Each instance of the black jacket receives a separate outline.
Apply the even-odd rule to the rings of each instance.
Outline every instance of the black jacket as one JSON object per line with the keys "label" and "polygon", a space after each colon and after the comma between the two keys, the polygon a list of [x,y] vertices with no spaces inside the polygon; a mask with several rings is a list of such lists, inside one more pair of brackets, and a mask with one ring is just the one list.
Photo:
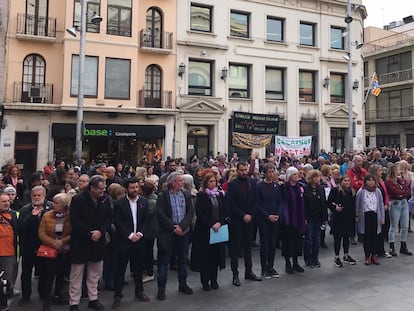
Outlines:
{"label": "black jacket", "polygon": [[248,214],[255,217],[256,209],[256,203],[257,198],[256,187],[256,182],[251,178],[247,178],[248,187],[247,192],[243,188],[240,178],[237,178],[229,183],[228,190],[226,194],[228,206],[229,216],[229,221],[231,224],[236,223],[244,223],[243,217]]}
{"label": "black jacket", "polygon": [[328,207],[324,188],[318,184],[314,190],[311,185],[307,184],[304,188],[305,212],[306,220],[318,220],[327,221],[328,217],[327,209]]}

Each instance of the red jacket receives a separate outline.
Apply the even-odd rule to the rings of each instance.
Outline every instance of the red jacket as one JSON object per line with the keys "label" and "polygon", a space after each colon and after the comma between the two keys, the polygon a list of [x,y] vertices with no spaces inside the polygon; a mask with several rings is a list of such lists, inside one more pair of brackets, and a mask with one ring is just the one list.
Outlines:
{"label": "red jacket", "polygon": [[347,174],[350,178],[352,187],[357,191],[361,188],[364,183],[364,177],[366,176],[367,172],[364,168],[360,168],[352,167],[352,168],[347,170]]}

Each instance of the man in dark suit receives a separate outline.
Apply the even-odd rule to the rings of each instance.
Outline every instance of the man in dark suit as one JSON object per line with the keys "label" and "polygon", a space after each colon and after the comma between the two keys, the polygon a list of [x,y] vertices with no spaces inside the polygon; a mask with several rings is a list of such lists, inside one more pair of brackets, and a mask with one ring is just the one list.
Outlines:
{"label": "man in dark suit", "polygon": [[119,309],[121,304],[121,300],[123,296],[122,292],[124,284],[124,278],[127,265],[129,261],[134,275],[135,291],[135,298],[144,302],[150,302],[149,296],[144,295],[142,277],[144,264],[145,236],[148,224],[148,203],[146,199],[139,195],[140,186],[137,178],[133,177],[123,181],[127,192],[126,196],[114,202],[114,224],[116,229],[115,242],[115,248],[117,252],[117,257],[114,286],[115,290],[114,301],[112,305],[112,309]]}
{"label": "man in dark suit", "polygon": [[194,211],[191,194],[187,191],[183,189],[184,183],[183,178],[183,174],[178,172],[171,172],[166,181],[167,189],[160,192],[158,198],[156,205],[156,209],[159,222],[159,231],[157,240],[158,250],[158,289],[157,300],[166,300],[165,291],[167,280],[168,265],[173,254],[178,257],[178,269],[179,291],[188,295],[194,294],[192,290],[187,284],[187,261],[189,238],[188,234],[192,226],[194,215]]}
{"label": "man in dark suit", "polygon": [[241,285],[238,274],[238,258],[240,246],[243,245],[245,266],[245,279],[256,281],[261,281],[261,278],[256,276],[252,270],[251,247],[251,241],[253,226],[253,216],[255,215],[256,195],[256,183],[253,179],[248,177],[248,164],[243,161],[237,163],[237,171],[238,177],[229,183],[227,195],[230,215],[229,219],[229,223],[231,267],[233,274],[233,285],[237,286]]}
{"label": "man in dark suit", "polygon": [[88,188],[73,197],[70,206],[70,217],[72,228],[70,250],[71,268],[69,290],[69,302],[71,311],[78,311],[81,297],[82,287],[82,282],[85,266],[87,266],[87,286],[89,301],[88,308],[100,311],[105,309],[98,299],[98,282],[102,272],[102,265],[106,247],[105,233],[110,229],[112,221],[112,210],[109,197],[105,193],[106,186],[104,178],[99,175],[95,175],[90,178]]}

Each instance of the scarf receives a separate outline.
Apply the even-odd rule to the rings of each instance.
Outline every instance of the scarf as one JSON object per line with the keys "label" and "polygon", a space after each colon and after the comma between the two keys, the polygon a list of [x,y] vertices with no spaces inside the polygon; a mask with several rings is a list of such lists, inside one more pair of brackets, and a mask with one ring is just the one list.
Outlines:
{"label": "scarf", "polygon": [[366,185],[364,185],[363,188],[370,192],[374,192],[377,188],[376,186],[370,187]]}
{"label": "scarf", "polygon": [[[291,203],[289,215],[289,221],[291,221],[290,225],[299,230],[302,235],[305,234],[305,230],[304,203],[303,193],[302,189],[298,183],[294,186],[287,182],[287,186],[289,190],[290,199]],[[300,194],[300,198],[298,203],[296,192]]]}
{"label": "scarf", "polygon": [[210,197],[214,197],[215,198],[220,195],[220,193],[217,188],[217,187],[213,189],[210,189],[206,188],[205,190],[206,194]]}

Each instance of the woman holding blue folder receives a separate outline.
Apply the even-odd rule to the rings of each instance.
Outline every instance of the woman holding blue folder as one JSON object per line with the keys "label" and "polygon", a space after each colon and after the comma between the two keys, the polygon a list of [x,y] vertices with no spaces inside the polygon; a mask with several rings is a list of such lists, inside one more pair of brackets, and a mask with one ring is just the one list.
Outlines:
{"label": "woman holding blue folder", "polygon": [[210,230],[218,232],[225,223],[227,215],[223,193],[217,189],[217,180],[214,173],[207,173],[203,178],[201,187],[197,197],[195,207],[197,219],[194,230],[193,237],[191,260],[190,268],[194,271],[200,272],[201,282],[204,290],[208,291],[211,289],[219,289],[217,278],[218,268],[223,269],[225,266],[225,247],[224,243],[210,244]]}

